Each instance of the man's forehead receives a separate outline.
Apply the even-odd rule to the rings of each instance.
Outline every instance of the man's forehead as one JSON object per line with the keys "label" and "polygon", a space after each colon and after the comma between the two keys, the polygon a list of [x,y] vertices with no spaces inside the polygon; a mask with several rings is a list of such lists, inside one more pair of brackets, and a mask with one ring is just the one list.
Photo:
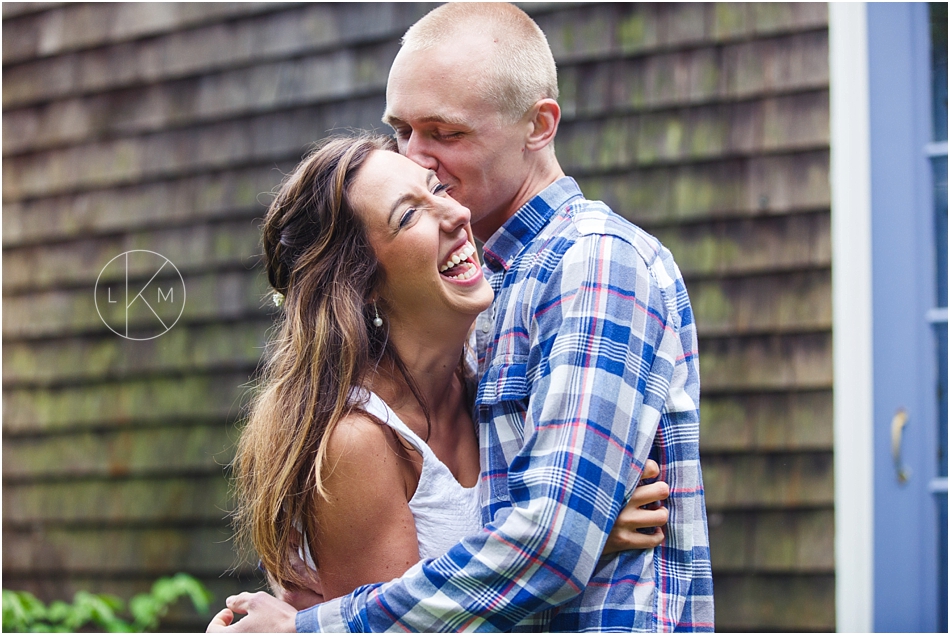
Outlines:
{"label": "man's forehead", "polygon": [[384,114],[383,121],[390,124],[397,123],[409,124],[413,126],[431,124],[466,125],[471,119],[469,111],[474,107],[478,108],[480,100],[463,86],[457,86],[436,81],[427,81],[423,78],[407,78],[395,79],[391,76],[387,91],[386,109]]}
{"label": "man's forehead", "polygon": [[425,121],[451,123],[462,123],[464,111],[471,108],[481,108],[485,99],[485,86],[488,70],[487,58],[483,50],[473,46],[470,38],[462,37],[451,44],[444,43],[420,50],[401,49],[392,64],[387,83],[387,114],[406,122],[410,117],[415,121]]}
{"label": "man's forehead", "polygon": [[435,125],[443,124],[459,128],[473,128],[476,121],[481,121],[495,112],[496,108],[486,97],[483,92],[472,86],[433,83],[429,82],[390,82],[387,92],[387,101],[383,121],[391,125],[400,123],[414,126]]}

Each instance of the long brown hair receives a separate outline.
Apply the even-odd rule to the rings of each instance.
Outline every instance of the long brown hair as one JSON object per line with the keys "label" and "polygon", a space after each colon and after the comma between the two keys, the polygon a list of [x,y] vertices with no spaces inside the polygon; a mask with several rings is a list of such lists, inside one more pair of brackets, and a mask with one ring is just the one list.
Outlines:
{"label": "long brown hair", "polygon": [[373,327],[374,307],[371,299],[383,277],[362,223],[350,204],[349,187],[372,151],[396,149],[391,138],[364,135],[356,138],[332,138],[308,155],[283,183],[264,220],[262,238],[265,265],[270,285],[285,297],[274,337],[268,344],[259,387],[240,438],[234,463],[236,506],[234,521],[239,543],[254,548],[267,571],[284,587],[305,586],[305,580],[291,568],[289,556],[296,544],[294,523],[298,521],[311,539],[315,533],[313,496],[326,496],[323,480],[326,442],[336,426],[353,408],[350,390],[363,384],[385,355],[390,357],[405,376],[405,368],[387,345],[386,329]]}

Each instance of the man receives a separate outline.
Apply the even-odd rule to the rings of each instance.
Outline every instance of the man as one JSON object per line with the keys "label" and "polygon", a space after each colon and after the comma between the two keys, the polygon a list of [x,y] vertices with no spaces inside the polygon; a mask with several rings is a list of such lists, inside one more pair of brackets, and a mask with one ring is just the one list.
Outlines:
{"label": "man", "polygon": [[[543,33],[529,17],[511,4],[458,4],[437,7],[408,31],[390,72],[384,121],[394,128],[400,151],[436,173],[451,195],[471,209],[474,234],[483,241],[489,280],[496,294],[491,316],[482,316],[476,324],[481,378],[477,399],[483,472],[483,530],[434,560],[417,564],[398,580],[360,588],[352,594],[294,614],[287,609],[266,623],[274,630],[294,619],[297,631],[472,630],[713,630],[712,584],[698,447],[699,385],[695,328],[685,286],[670,254],[657,241],[597,202],[586,201],[574,181],[565,177],[552,148],[560,118],[554,61]],[[655,549],[600,557],[608,532],[652,454],[671,489],[667,543]],[[229,599],[228,607],[254,618],[262,600],[246,593]]]}

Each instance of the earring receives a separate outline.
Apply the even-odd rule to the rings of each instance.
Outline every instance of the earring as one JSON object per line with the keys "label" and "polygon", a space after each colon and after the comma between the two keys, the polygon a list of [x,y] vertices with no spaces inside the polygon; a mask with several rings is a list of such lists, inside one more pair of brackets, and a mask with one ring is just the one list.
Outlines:
{"label": "earring", "polygon": [[374,307],[375,317],[372,322],[377,329],[383,325],[383,321],[378,312],[378,308],[374,300]]}

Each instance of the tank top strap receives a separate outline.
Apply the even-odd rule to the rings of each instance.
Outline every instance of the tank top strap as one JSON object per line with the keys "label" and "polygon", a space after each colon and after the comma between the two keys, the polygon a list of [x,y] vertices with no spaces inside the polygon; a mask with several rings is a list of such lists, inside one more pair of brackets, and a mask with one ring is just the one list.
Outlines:
{"label": "tank top strap", "polygon": [[424,457],[428,457],[432,452],[431,448],[401,420],[388,404],[372,391],[364,390],[360,396],[366,400],[360,405],[370,414],[378,418],[396,431]]}

